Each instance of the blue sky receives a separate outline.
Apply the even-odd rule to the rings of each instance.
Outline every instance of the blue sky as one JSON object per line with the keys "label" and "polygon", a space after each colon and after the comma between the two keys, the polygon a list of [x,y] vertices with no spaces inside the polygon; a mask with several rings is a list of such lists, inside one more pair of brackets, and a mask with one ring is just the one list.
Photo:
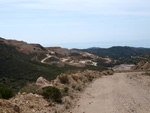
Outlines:
{"label": "blue sky", "polygon": [[100,47],[123,46],[146,47],[150,47],[150,0],[88,0],[53,0],[55,1],[47,0],[0,0],[0,16],[1,14],[0,23],[0,36],[7,39],[11,39],[22,40],[31,43],[39,43],[45,46],[60,46],[68,48],[77,48]]}

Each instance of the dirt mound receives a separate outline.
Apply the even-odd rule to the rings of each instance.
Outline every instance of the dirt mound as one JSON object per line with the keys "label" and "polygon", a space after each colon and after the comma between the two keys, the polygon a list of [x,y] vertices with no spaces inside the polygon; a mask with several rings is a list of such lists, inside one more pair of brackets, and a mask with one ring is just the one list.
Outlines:
{"label": "dirt mound", "polygon": [[150,61],[143,61],[139,62],[135,67],[134,65],[133,70],[142,70],[147,71],[145,70],[150,70]]}

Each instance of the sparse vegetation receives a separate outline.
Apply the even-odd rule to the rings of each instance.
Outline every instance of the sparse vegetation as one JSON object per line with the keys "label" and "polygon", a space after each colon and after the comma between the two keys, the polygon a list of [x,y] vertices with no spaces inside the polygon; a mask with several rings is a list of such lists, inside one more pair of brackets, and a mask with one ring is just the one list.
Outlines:
{"label": "sparse vegetation", "polygon": [[113,71],[111,70],[112,71],[107,71],[107,75],[113,75]]}
{"label": "sparse vegetation", "polygon": [[68,87],[64,87],[64,92],[67,93],[68,93],[69,89]]}
{"label": "sparse vegetation", "polygon": [[91,76],[87,76],[87,78],[89,82],[93,81],[93,77]]}
{"label": "sparse vegetation", "polygon": [[53,57],[52,57],[48,59],[44,62],[48,62],[59,61],[57,58]]}
{"label": "sparse vegetation", "polygon": [[75,89],[76,87],[75,83],[74,85],[73,83],[72,88]]}
{"label": "sparse vegetation", "polygon": [[143,75],[150,76],[150,73],[149,72],[145,72],[147,73],[143,73],[145,74]]}
{"label": "sparse vegetation", "polygon": [[0,98],[4,99],[8,99],[13,97],[14,96],[14,92],[10,89],[6,88],[0,88]]}
{"label": "sparse vegetation", "polygon": [[45,89],[42,94],[46,99],[50,99],[56,102],[61,102],[62,95],[59,89],[55,87],[50,88],[46,89]]}
{"label": "sparse vegetation", "polygon": [[81,86],[77,86],[75,89],[79,91],[83,90],[82,89]]}
{"label": "sparse vegetation", "polygon": [[64,84],[69,84],[69,82],[68,75],[60,75],[59,78],[60,82]]}
{"label": "sparse vegetation", "polygon": [[35,83],[28,83],[27,85],[20,89],[20,92],[23,93],[24,92],[29,93],[38,94],[39,92],[37,90],[38,86],[35,85]]}
{"label": "sparse vegetation", "polygon": [[76,86],[78,85],[73,84],[72,87],[75,91],[76,90],[81,91],[82,89],[80,85]]}
{"label": "sparse vegetation", "polygon": [[38,55],[38,60],[40,61],[46,57],[46,54],[44,53],[42,53]]}

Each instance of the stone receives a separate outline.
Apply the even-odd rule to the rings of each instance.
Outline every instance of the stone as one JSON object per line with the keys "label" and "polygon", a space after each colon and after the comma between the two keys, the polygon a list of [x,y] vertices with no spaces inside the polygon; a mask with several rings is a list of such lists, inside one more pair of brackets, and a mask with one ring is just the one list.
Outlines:
{"label": "stone", "polygon": [[39,77],[36,82],[35,84],[40,87],[39,88],[39,89],[43,89],[44,91],[44,89],[53,87],[52,83],[51,83],[47,80],[42,77]]}
{"label": "stone", "polygon": [[13,105],[14,112],[15,111],[17,112],[20,113],[20,109],[17,105]]}

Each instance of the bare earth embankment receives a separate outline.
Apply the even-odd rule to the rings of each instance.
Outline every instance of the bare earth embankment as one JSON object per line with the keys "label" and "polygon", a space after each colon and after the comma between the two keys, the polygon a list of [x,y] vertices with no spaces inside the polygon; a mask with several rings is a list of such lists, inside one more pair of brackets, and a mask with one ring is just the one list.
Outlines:
{"label": "bare earth embankment", "polygon": [[117,73],[111,76],[103,76],[103,77],[96,80],[87,88],[85,90],[81,96],[81,97],[75,108],[74,108],[70,111],[73,113],[150,113],[150,78],[149,76],[141,75],[140,73],[136,72],[132,72],[128,73]]}

